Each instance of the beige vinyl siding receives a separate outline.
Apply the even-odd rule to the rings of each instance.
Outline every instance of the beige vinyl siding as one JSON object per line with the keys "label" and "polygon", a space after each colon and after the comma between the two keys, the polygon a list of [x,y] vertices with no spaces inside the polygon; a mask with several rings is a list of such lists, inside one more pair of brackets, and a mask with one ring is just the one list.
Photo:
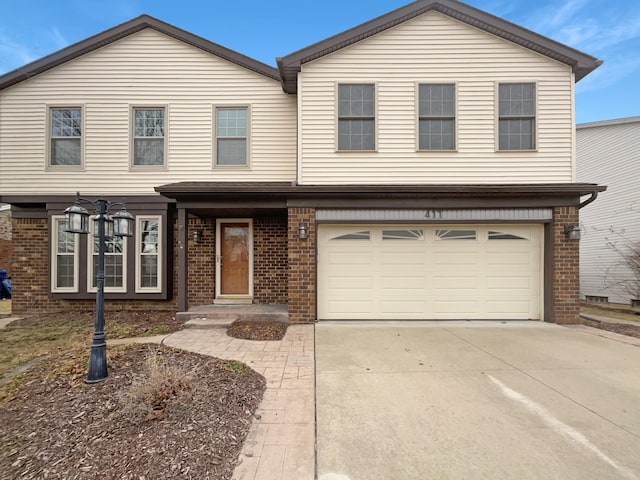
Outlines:
{"label": "beige vinyl siding", "polygon": [[640,242],[640,192],[638,185],[640,169],[640,116],[617,121],[580,125],[577,129],[577,181],[596,183],[607,186],[607,191],[600,194],[595,202],[580,210],[580,220],[582,232],[580,243],[580,296],[607,296],[610,302],[629,304],[634,297],[623,285],[633,281],[633,273],[624,263],[623,258],[610,244],[623,251],[633,242]]}
{"label": "beige vinyl siding", "polygon": [[[296,97],[283,93],[279,82],[224,60],[151,29],[146,29],[0,92],[0,193],[5,194],[64,194],[81,189],[83,194],[150,194],[157,185],[182,181],[294,181],[296,177]],[[73,171],[52,168],[46,169],[47,109],[49,105],[84,106],[84,169]],[[250,169],[213,168],[214,137],[213,132],[214,106],[240,103],[251,107]],[[130,168],[131,110],[134,106],[166,106],[167,168]]]}
{"label": "beige vinyl siding", "polygon": [[[374,183],[521,183],[573,181],[572,165],[573,81],[569,67],[437,13],[430,12],[344,49],[303,65],[299,86],[301,138],[300,153],[300,182],[307,184]],[[335,133],[335,98],[337,85],[343,82],[375,82],[377,99],[376,126],[378,134],[375,153],[336,152]],[[498,82],[535,82],[537,91],[537,150],[532,152],[497,152],[495,99]],[[457,94],[457,152],[417,152],[417,105],[416,92],[418,83],[455,83]]]}

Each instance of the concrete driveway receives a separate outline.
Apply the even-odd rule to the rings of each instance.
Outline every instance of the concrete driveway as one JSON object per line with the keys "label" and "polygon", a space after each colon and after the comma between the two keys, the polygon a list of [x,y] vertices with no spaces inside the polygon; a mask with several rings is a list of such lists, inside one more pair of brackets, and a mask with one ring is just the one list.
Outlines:
{"label": "concrete driveway", "polygon": [[458,322],[439,323],[415,322],[322,323],[316,325],[317,466],[319,480],[426,479],[640,479],[640,346],[600,337],[580,330],[536,322],[488,323]]}

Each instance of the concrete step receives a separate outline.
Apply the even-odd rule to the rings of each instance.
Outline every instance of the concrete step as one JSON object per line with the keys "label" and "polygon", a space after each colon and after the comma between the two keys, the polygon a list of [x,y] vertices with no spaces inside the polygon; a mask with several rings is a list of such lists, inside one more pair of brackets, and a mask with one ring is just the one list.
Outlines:
{"label": "concrete step", "polygon": [[185,328],[198,329],[225,329],[231,326],[235,319],[218,319],[204,318],[192,318],[185,322]]}
{"label": "concrete step", "polygon": [[176,320],[178,320],[186,322],[192,319],[199,319],[203,318],[221,320],[229,320],[233,321],[238,317],[238,313],[234,312],[217,312],[195,311],[189,311],[185,312],[176,312]]}

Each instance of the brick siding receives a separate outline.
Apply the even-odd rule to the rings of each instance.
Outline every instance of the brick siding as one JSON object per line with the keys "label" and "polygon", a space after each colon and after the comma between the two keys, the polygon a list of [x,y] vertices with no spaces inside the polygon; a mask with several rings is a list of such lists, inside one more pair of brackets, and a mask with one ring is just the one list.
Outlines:
{"label": "brick siding", "polygon": [[[200,305],[205,305],[212,304],[215,294],[215,219],[203,218],[188,218],[188,225],[187,240],[188,248],[188,303],[190,307]],[[194,232],[198,229],[202,231],[202,239],[200,243],[195,243],[193,238]],[[177,250],[174,255],[177,257]]]}
{"label": "brick siding", "polygon": [[579,323],[579,315],[580,311],[579,298],[579,240],[567,240],[564,231],[565,225],[579,223],[578,207],[555,207],[553,214],[553,253],[554,259],[553,282],[553,318],[549,320],[559,324],[572,324]]}
{"label": "brick siding", "polygon": [[[314,322],[316,318],[316,233],[315,208],[289,208],[288,213],[288,271],[289,275],[288,290],[288,298],[289,320],[296,323]],[[302,221],[306,224],[308,232],[308,239],[298,239],[298,226]]]}
{"label": "brick siding", "polygon": [[267,304],[286,304],[288,300],[288,290],[287,286],[288,278],[287,229],[287,220],[285,216],[259,216],[254,219],[254,303]]}
{"label": "brick siding", "polygon": [[[13,254],[11,271],[12,281],[12,313],[17,316],[32,313],[58,311],[72,307],[74,309],[91,310],[95,308],[95,299],[77,300],[57,299],[50,296],[49,274],[50,270],[49,263],[50,248],[48,224],[47,219],[17,219],[12,220],[13,240]],[[159,309],[175,310],[175,302],[170,300],[119,300],[105,299],[105,311],[126,309],[139,310]]]}

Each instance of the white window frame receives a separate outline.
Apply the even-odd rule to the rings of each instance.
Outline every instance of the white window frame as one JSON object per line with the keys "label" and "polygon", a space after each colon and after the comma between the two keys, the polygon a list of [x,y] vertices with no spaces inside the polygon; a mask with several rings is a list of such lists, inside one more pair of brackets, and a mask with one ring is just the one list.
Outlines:
{"label": "white window frame", "polygon": [[[86,129],[85,122],[85,109],[83,104],[52,104],[46,106],[46,168],[55,170],[59,169],[76,170],[80,170],[84,169],[85,161],[85,133]],[[52,142],[55,139],[60,139],[79,138],[77,137],[52,137],[52,125],[53,119],[52,112],[57,109],[79,109],[81,117],[80,153],[80,163],[76,165],[56,165],[52,164],[52,157],[53,153]]]}
{"label": "white window frame", "polygon": [[[523,152],[525,153],[538,151],[539,140],[538,136],[539,128],[539,107],[538,103],[539,93],[539,86],[537,81],[533,80],[527,80],[518,79],[514,80],[502,80],[495,83],[494,99],[495,107],[495,151],[499,153],[501,152],[514,153]],[[533,116],[529,115],[523,115],[522,117],[533,118],[532,149],[500,149],[500,118],[509,119],[510,116],[500,117],[500,85],[511,85],[515,84],[532,84],[534,89],[534,112]]]}
{"label": "white window frame", "polygon": [[[154,169],[159,170],[166,170],[168,167],[168,157],[169,119],[169,110],[168,105],[156,104],[144,105],[136,104],[130,106],[130,136],[129,134],[130,144],[129,152],[130,160],[130,169],[135,170],[139,169],[146,170]],[[160,165],[141,165],[135,164],[135,142],[136,138],[159,138],[157,137],[136,137],[135,132],[135,110],[153,110],[155,109],[160,109],[164,110],[164,126],[163,149],[163,163]]]}
{"label": "white window frame", "polygon": [[[216,104],[213,108],[213,167],[216,169],[249,169],[251,165],[251,133],[252,118],[251,105],[247,104]],[[221,137],[224,138],[244,138],[246,142],[246,154],[245,163],[241,165],[222,165],[218,164],[218,116],[217,114],[220,109],[246,109],[246,133],[245,137]]]}
{"label": "white window frame", "polygon": [[[379,110],[378,100],[379,84],[375,81],[369,81],[365,80],[361,81],[354,80],[336,81],[335,83],[334,102],[335,107],[334,108],[334,149],[336,153],[345,154],[353,154],[377,152],[378,148],[379,140],[378,130],[379,122],[378,114]],[[348,117],[340,117],[339,105],[340,91],[340,86],[348,86],[352,85],[368,85],[373,87],[374,91],[374,113],[373,117],[374,127],[373,131],[374,139],[373,149],[364,149],[360,150],[350,149],[339,149],[339,123],[341,118],[348,119]]]}
{"label": "white window frame", "polygon": [[50,230],[51,236],[51,293],[78,293],[79,269],[80,234],[73,234],[74,240],[74,253],[66,255],[72,255],[74,259],[74,277],[73,286],[69,287],[57,287],[57,281],[58,265],[57,261],[58,253],[58,223],[62,222],[66,224],[66,218],[62,215],[56,215],[51,217],[51,226]]}
{"label": "white window frame", "polygon": [[[93,259],[94,253],[93,251],[95,238],[94,235],[94,230],[96,227],[94,220],[89,220],[89,232],[87,236],[87,292],[97,293],[97,286],[93,288],[93,282],[96,277],[96,273],[93,266]],[[104,293],[126,293],[128,281],[127,273],[127,257],[128,241],[127,237],[121,237],[123,245],[122,258],[122,275],[123,279],[121,287],[110,287],[104,286]],[[108,256],[113,256],[115,255],[105,252],[105,261]]]}
{"label": "white window frame", "polygon": [[[459,90],[457,81],[444,81],[440,82],[428,81],[420,81],[415,84],[415,112],[416,120],[415,147],[417,152],[425,153],[434,152],[440,154],[440,153],[457,152],[458,150],[458,92]],[[439,117],[431,116],[420,116],[420,86],[432,86],[434,85],[451,85],[454,89],[454,112],[452,117],[444,116]],[[422,149],[420,146],[420,120],[434,120],[436,119],[453,119],[453,145],[451,149]]]}
{"label": "white window frame", "polygon": [[[136,271],[135,290],[136,293],[161,293],[164,279],[163,264],[164,243],[163,238],[163,217],[160,215],[140,215],[136,217],[135,241],[136,245],[135,273]],[[158,224],[158,250],[156,254],[158,263],[157,266],[157,274],[158,278],[156,287],[143,287],[141,282],[142,266],[141,257],[146,254],[142,251],[141,222],[150,220],[157,220]]]}

